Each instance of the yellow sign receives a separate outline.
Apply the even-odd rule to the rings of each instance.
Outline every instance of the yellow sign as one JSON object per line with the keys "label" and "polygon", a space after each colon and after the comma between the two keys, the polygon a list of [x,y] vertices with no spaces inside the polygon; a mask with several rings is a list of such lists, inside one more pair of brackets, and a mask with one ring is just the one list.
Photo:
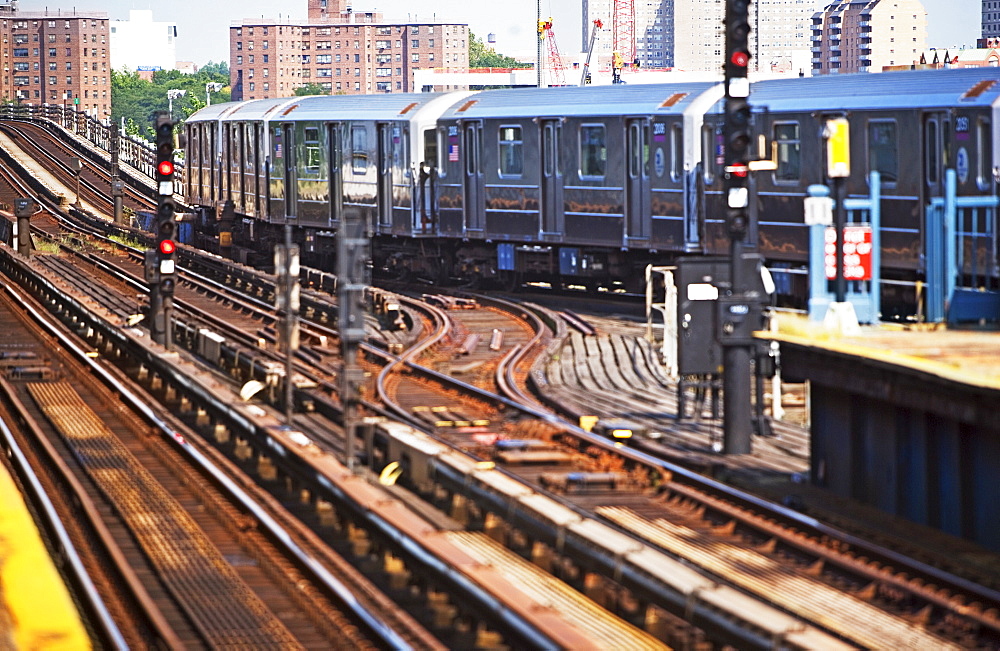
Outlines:
{"label": "yellow sign", "polygon": [[849,125],[847,118],[828,119],[826,123],[827,147],[827,158],[828,168],[827,173],[830,178],[845,177],[850,177],[850,158]]}

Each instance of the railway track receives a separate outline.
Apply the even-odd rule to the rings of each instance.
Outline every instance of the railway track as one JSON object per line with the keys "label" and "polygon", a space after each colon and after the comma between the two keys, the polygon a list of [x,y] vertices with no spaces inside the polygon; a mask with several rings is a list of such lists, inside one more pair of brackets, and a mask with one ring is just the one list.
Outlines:
{"label": "railway track", "polygon": [[177,449],[178,431],[170,438],[154,430],[144,415],[120,399],[132,389],[120,384],[103,385],[69,353],[86,354],[66,335],[53,347],[54,325],[32,323],[25,314],[31,302],[5,285],[0,312],[5,334],[3,375],[4,421],[19,424],[18,442],[57,501],[61,521],[69,528],[97,590],[93,598],[107,605],[129,646],[165,645],[172,648],[236,646],[314,647],[318,644],[352,648],[372,644],[342,611],[332,605],[312,579],[297,567],[287,550],[264,534],[266,526],[210,479],[191,469]]}
{"label": "railway track", "polygon": [[[824,572],[819,582],[833,585],[833,592],[803,591],[801,601],[833,602],[836,591],[852,593],[854,600],[879,599],[875,611],[866,611],[872,620],[882,622],[877,612],[888,613],[892,623],[876,624],[887,631],[899,629],[899,643],[921,642],[910,629],[923,629],[928,644],[973,643],[992,639],[995,615],[990,609],[995,597],[987,592],[967,591],[958,583],[944,587],[942,574],[920,573],[899,564],[890,569],[867,567],[855,558],[805,557],[804,547],[816,553],[815,535],[810,543],[802,545],[801,521],[783,532],[766,521],[776,512],[738,513],[746,505],[739,496],[727,504],[710,490],[699,492],[690,486],[697,480],[644,454],[622,455],[610,446],[592,445],[592,438],[553,422],[551,414],[540,414],[536,407],[519,411],[507,401],[497,401],[490,395],[499,385],[494,374],[483,373],[474,396],[463,398],[464,408],[455,409],[456,386],[445,389],[442,406],[455,412],[432,423],[412,412],[421,404],[402,404],[411,417],[452,433],[441,438],[452,446],[465,450],[470,459],[488,461],[543,495],[556,495],[603,523],[613,522],[658,549],[677,554],[679,546],[664,533],[664,524],[685,510],[704,516],[689,520],[685,531],[667,531],[686,542],[696,538],[703,547],[714,548],[728,542],[731,555],[750,547],[771,560],[785,556],[794,562],[774,565],[768,571],[779,577],[784,572],[797,577],[819,568]],[[426,358],[431,366],[453,364],[455,359],[482,352],[479,342],[465,355],[459,350],[472,334],[480,333],[480,339],[499,317],[486,310],[482,319],[474,317],[458,328],[450,347]],[[860,645],[869,633],[843,629],[855,623],[829,622],[818,613],[808,613],[801,603],[790,602],[782,606],[806,620]],[[442,395],[441,378],[426,376],[411,388],[397,393],[418,395],[424,404]],[[521,531],[506,528],[473,512],[470,525],[490,532],[490,538],[520,538]],[[468,376],[485,367],[514,368],[499,355],[469,360],[470,368],[462,370]],[[905,573],[937,586],[932,590],[906,592]],[[702,562],[711,574],[728,577],[739,569],[717,565],[718,559]],[[517,427],[501,432],[474,430],[517,419]],[[261,330],[256,316],[243,330]],[[840,538],[835,547],[853,546],[855,542]],[[683,553],[696,558],[701,552],[688,546]],[[755,529],[750,523],[755,519],[765,521],[765,527]],[[964,609],[958,600],[981,604]],[[491,411],[489,419],[475,419],[477,414]],[[612,594],[614,587],[596,591],[598,595]],[[421,486],[407,485],[408,489],[423,493]],[[491,425],[475,425],[474,420],[487,420]],[[777,510],[779,520],[789,515]],[[821,534],[834,539],[834,531]],[[123,303],[118,309],[124,312],[129,308]],[[422,336],[434,329],[427,325]],[[521,331],[528,338],[529,327]],[[384,455],[379,462],[392,460]]]}
{"label": "railway track", "polygon": [[[19,149],[26,155],[43,164],[65,188],[75,190],[79,186],[79,196],[74,191],[73,204],[79,207],[90,206],[102,215],[113,215],[114,207],[110,197],[112,179],[109,172],[104,169],[103,161],[91,160],[88,155],[92,155],[96,159],[103,156],[95,149],[84,155],[42,124],[34,122],[3,121],[0,125],[0,131]],[[123,206],[132,211],[144,210],[149,211],[154,210],[156,205],[151,189],[146,190],[126,183],[123,187]],[[77,160],[83,161],[79,170],[74,166]],[[68,207],[70,198],[63,196]]]}

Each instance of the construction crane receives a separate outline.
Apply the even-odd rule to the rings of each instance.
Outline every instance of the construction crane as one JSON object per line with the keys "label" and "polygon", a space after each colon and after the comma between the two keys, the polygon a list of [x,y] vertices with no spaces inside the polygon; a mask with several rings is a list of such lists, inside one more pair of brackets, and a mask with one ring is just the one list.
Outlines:
{"label": "construction crane", "polygon": [[547,59],[550,81],[549,86],[566,86],[565,67],[558,49],[553,30],[553,20],[551,17],[546,20],[539,20],[538,26],[539,38],[546,41],[548,53]]}
{"label": "construction crane", "polygon": [[636,60],[635,21],[634,0],[614,0],[613,25],[613,52],[618,54],[626,65],[632,65]]}
{"label": "construction crane", "polygon": [[598,31],[603,28],[603,22],[599,19],[595,19],[593,22],[593,27],[586,59],[584,65],[580,85],[582,86],[590,83],[590,78],[589,68],[595,44],[598,37]]}

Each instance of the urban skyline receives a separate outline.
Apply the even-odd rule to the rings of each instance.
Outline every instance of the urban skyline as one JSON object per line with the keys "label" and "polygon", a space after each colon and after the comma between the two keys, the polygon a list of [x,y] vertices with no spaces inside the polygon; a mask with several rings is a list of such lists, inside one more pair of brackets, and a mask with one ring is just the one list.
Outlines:
{"label": "urban skyline", "polygon": [[[401,0],[358,0],[353,4],[356,11],[381,12],[387,22],[414,21],[465,23],[476,37],[486,41],[489,34],[495,34],[497,52],[517,56],[530,55],[535,49],[535,17],[540,5],[543,17],[554,17],[554,32],[564,55],[575,60],[577,52],[583,49],[580,36],[582,32],[582,0],[513,0],[502,5],[502,11],[491,5],[474,5],[458,0],[438,0],[423,11],[416,3]],[[232,24],[261,17],[292,22],[306,20],[305,3],[293,3],[283,6],[281,13],[274,11],[274,4],[263,0],[246,0],[236,9],[222,3],[196,3],[192,0],[179,0],[172,4],[158,6],[139,0],[76,0],[66,11],[106,11],[111,20],[128,20],[130,9],[152,9],[156,22],[175,22],[178,28],[177,55],[179,61],[192,61],[199,66],[209,62],[229,62],[229,29]],[[974,47],[981,31],[981,0],[921,0],[928,14],[928,46],[941,48]],[[47,0],[21,0],[18,8],[23,11],[55,10]],[[817,10],[830,2],[816,2]]]}

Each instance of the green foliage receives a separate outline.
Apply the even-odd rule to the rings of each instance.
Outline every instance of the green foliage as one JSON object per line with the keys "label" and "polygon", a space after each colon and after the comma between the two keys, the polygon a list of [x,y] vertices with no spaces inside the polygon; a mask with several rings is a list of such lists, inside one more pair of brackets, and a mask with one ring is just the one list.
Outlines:
{"label": "green foliage", "polygon": [[153,133],[152,126],[156,111],[167,111],[169,106],[167,91],[175,89],[185,91],[184,95],[173,100],[173,117],[175,121],[181,122],[206,104],[206,83],[222,83],[222,91],[211,93],[211,103],[230,102],[229,72],[228,64],[209,62],[195,74],[187,74],[174,70],[156,71],[150,81],[141,78],[138,73],[124,69],[111,72],[112,92],[112,122],[120,125],[124,122],[126,133],[152,139]]}
{"label": "green foliage", "polygon": [[295,89],[294,94],[297,96],[326,95],[330,93],[322,88],[321,84],[314,82],[309,83]]}
{"label": "green foliage", "polygon": [[531,68],[533,64],[518,61],[512,57],[502,55],[497,53],[492,47],[488,47],[482,40],[478,38],[470,31],[469,36],[469,68]]}

